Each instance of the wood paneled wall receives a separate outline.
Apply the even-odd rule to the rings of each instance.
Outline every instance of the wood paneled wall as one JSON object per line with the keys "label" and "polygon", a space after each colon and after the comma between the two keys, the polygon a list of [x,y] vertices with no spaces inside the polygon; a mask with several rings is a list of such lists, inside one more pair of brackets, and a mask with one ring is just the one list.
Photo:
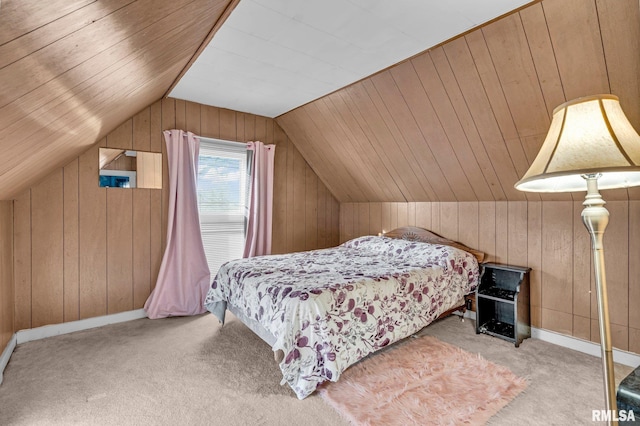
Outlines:
{"label": "wood paneled wall", "polygon": [[[533,326],[599,343],[599,333],[589,235],[581,220],[582,202],[565,201],[507,202],[489,202],[342,203],[340,210],[340,242],[362,235],[372,235],[401,226],[420,226],[488,253],[488,261],[531,267],[531,316]],[[640,354],[640,312],[632,302],[640,299],[640,201],[627,201],[609,201],[606,206],[610,213],[610,221],[605,236],[605,257],[613,342],[614,347]]]}
{"label": "wood paneled wall", "polygon": [[[166,152],[162,130],[177,128],[187,130],[203,136],[238,141],[258,140],[276,144],[273,240],[273,253],[280,253],[325,247],[337,244],[339,236],[339,205],[273,119],[171,99],[165,99],[149,106],[127,120],[95,145],[62,168],[56,170],[38,184],[21,193],[14,202],[15,216],[15,326],[13,331],[141,308],[155,283],[165,242],[168,190]],[[163,189],[98,188],[98,152],[100,146],[156,152],[163,152]]]}
{"label": "wood paneled wall", "polygon": [[[567,100],[602,93],[619,95],[623,109],[636,129],[640,131],[640,10],[638,0],[543,0],[347,87],[279,116],[277,121],[294,141],[306,159],[340,202],[497,201],[583,200],[584,194],[550,194],[525,193],[515,190],[514,185],[524,174],[535,157],[546,135],[553,109]],[[640,188],[610,192],[607,199],[640,199]]]}
{"label": "wood paneled wall", "polygon": [[0,204],[0,355],[14,333],[14,296],[13,273],[13,202],[9,201],[1,201]]}
{"label": "wood paneled wall", "polygon": [[0,16],[0,147],[3,153],[0,158],[0,199],[11,199],[84,151],[126,119],[149,104],[161,98],[187,64],[229,5],[230,0],[114,0],[106,1],[84,0],[24,0],[20,1],[3,1]]}

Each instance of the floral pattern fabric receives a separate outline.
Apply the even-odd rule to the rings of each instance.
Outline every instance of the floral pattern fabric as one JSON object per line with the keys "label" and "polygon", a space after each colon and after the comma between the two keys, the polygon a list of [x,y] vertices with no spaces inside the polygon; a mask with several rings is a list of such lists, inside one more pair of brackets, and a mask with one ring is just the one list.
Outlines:
{"label": "floral pattern fabric", "polygon": [[462,300],[464,295],[474,290],[478,283],[479,269],[476,258],[469,253],[452,247],[382,237],[368,236],[354,239],[334,248],[281,255],[264,256],[231,261],[222,266],[212,284],[204,304],[211,312],[222,303],[228,302],[259,323],[277,339],[272,350],[282,350],[286,356],[280,364],[284,382],[288,383],[300,400],[309,395],[324,381],[336,381],[347,367],[375,351],[415,333]]}

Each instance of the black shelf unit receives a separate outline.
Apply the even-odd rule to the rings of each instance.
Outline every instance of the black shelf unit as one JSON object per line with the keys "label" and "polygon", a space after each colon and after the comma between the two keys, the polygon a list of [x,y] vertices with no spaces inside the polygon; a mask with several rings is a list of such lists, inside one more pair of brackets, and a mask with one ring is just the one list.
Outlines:
{"label": "black shelf unit", "polygon": [[523,340],[531,336],[530,323],[529,294],[529,276],[530,268],[492,263],[482,264],[482,273],[479,286],[476,290],[476,334],[483,333],[504,339],[513,343],[518,347]]}

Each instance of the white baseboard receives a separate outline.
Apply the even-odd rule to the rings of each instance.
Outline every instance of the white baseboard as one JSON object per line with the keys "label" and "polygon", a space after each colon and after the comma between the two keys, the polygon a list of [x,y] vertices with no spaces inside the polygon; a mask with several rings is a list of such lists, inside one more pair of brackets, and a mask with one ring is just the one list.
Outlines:
{"label": "white baseboard", "polygon": [[0,385],[3,380],[3,373],[6,367],[17,344],[17,338],[16,333],[14,333],[8,343],[4,350],[0,356]]}
{"label": "white baseboard", "polygon": [[44,326],[31,329],[21,330],[17,332],[17,344],[21,344],[26,342],[89,329],[99,327],[110,324],[118,323],[147,317],[145,309],[139,309],[130,311],[91,318],[64,323]]}
{"label": "white baseboard", "polygon": [[85,319],[66,323],[50,325],[29,329],[21,330],[13,334],[9,342],[0,356],[0,384],[2,383],[3,377],[3,373],[8,363],[15,348],[18,344],[69,333],[99,327],[110,324],[118,323],[147,317],[145,309],[136,310]]}
{"label": "white baseboard", "polygon": [[[600,344],[569,336],[547,330],[532,327],[531,331],[532,337],[541,340],[561,346],[567,347],[574,350],[595,356],[601,358],[601,348]],[[635,368],[640,365],[640,355],[614,348],[613,353],[614,362]]]}
{"label": "white baseboard", "polygon": [[[601,358],[601,348],[600,344],[574,337],[535,327],[531,327],[531,337],[597,357]],[[640,355],[614,348],[613,351],[614,362],[635,368],[640,366]],[[464,314],[464,318],[476,319],[476,312],[467,310]],[[458,316],[461,313],[457,312]]]}

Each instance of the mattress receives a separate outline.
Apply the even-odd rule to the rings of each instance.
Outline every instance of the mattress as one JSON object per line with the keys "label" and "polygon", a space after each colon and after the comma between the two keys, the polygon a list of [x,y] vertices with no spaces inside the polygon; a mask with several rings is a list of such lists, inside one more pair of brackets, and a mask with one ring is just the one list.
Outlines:
{"label": "mattress", "polygon": [[334,248],[281,255],[265,256],[235,260],[223,265],[213,281],[204,305],[224,323],[224,315],[229,303],[239,318],[271,345],[274,352],[282,351],[284,356],[279,365],[283,375],[283,382],[289,385],[300,399],[310,395],[323,381],[337,381],[344,370],[362,358],[418,331],[455,305],[477,286],[479,275],[478,262],[472,254],[450,246],[372,236],[354,239]]}

